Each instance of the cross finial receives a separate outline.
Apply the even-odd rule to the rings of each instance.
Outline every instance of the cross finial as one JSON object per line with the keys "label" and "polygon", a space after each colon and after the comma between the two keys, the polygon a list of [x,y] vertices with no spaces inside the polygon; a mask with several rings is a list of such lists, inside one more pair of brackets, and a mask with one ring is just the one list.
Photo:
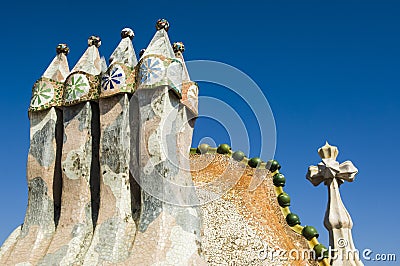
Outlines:
{"label": "cross finial", "polygon": [[[322,160],[317,166],[310,166],[307,175],[307,179],[315,186],[316,186],[323,182],[328,187],[329,193],[329,199],[324,221],[324,225],[328,229],[329,233],[330,246],[344,254],[350,254],[344,252],[355,251],[355,247],[352,238],[351,231],[353,224],[351,218],[342,201],[339,190],[339,185],[343,183],[345,180],[350,182],[353,181],[355,176],[358,172],[357,168],[350,161],[346,161],[340,164],[336,159],[339,152],[337,147],[333,146],[331,146],[327,141],[326,144],[317,151]],[[355,258],[352,258],[344,264],[345,261],[337,258],[332,258],[332,266],[347,265],[351,265],[360,266],[364,264],[360,261]]]}
{"label": "cross finial", "polygon": [[358,172],[358,170],[351,161],[346,161],[340,164],[336,160],[339,153],[337,146],[331,146],[326,140],[326,144],[318,150],[318,154],[319,154],[322,160],[317,166],[310,166],[307,175],[307,179],[315,186],[319,185],[323,181],[325,182],[331,179],[336,178],[340,184],[344,182],[344,180],[351,182],[353,181],[355,176]]}

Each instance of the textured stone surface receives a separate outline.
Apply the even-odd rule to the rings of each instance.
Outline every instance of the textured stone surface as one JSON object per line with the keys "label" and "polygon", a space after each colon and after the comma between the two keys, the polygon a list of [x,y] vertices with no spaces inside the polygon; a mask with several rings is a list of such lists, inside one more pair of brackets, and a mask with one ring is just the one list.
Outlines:
{"label": "textured stone surface", "polygon": [[90,179],[92,175],[94,179],[99,176],[92,172],[95,167],[92,163],[93,156],[96,161],[96,148],[91,146],[95,146],[96,133],[92,132],[92,108],[91,103],[87,102],[72,106],[64,109],[63,115],[64,123],[64,139],[61,162],[62,170],[62,191],[61,210],[59,222],[55,233],[46,255],[40,262],[39,265],[48,265],[56,263],[58,265],[71,265],[81,263],[84,255],[89,246],[92,236],[93,229],[91,196],[93,192],[90,187]]}
{"label": "textured stone surface", "polygon": [[[13,232],[0,249],[0,265],[61,265],[206,265],[314,265],[310,260],[274,260],[268,256],[263,259],[259,258],[262,248],[308,250],[307,242],[287,225],[278,205],[271,178],[267,170],[251,169],[220,154],[189,157],[194,121],[198,113],[198,87],[189,77],[182,54],[183,49],[172,51],[166,27],[157,27],[157,31],[136,69],[136,59],[129,31],[122,34],[123,39],[112,55],[108,70],[97,49],[100,44],[99,37],[90,37],[88,48],[70,74],[65,54],[59,54],[35,86],[30,111],[37,111],[63,105],[63,113],[57,113],[56,109],[31,114],[31,142],[28,164],[29,203],[24,224]],[[256,189],[248,191],[255,183],[260,184]],[[131,100],[126,93],[134,93]],[[99,104],[86,102],[99,100]],[[164,20],[160,20],[165,25],[169,24]]]}
{"label": "textured stone surface", "polygon": [[18,226],[9,236],[5,241],[0,248],[0,265],[5,265],[6,263],[6,261],[15,245],[15,244],[17,241],[21,231],[21,226]]}
{"label": "textured stone surface", "polygon": [[[102,137],[100,143],[101,157],[88,162],[96,152],[96,144],[89,144],[97,138],[92,129],[96,108],[87,103],[67,108],[64,115],[65,132],[62,162],[64,183],[61,217],[56,234],[46,256],[39,265],[206,265],[216,265],[315,265],[311,260],[289,261],[260,257],[263,248],[307,251],[308,247],[304,238],[294,233],[287,225],[276,201],[272,179],[268,171],[250,168],[224,155],[216,154],[194,155],[188,156],[188,149],[193,128],[190,113],[185,106],[178,106],[178,99],[164,88],[156,90],[142,90],[132,102],[128,121],[128,96],[122,95],[101,100],[100,115]],[[86,178],[93,170],[93,163],[96,159],[101,165],[100,185],[101,195],[99,215],[93,240],[91,240],[92,216],[96,219],[96,215],[90,213],[90,194],[96,199],[96,192],[88,186],[97,187],[96,183]],[[218,194],[222,197],[201,206],[201,212],[192,207],[178,207],[165,201],[192,203],[197,197],[191,194],[195,190],[178,190],[169,183],[192,185],[191,175],[198,187],[196,192],[201,201],[207,201],[207,195]],[[135,182],[126,175],[126,163],[131,160],[132,173],[144,186],[145,190],[141,192],[142,205],[138,219],[139,231],[133,241],[134,223],[129,214],[137,215],[138,202],[137,195],[126,186]],[[247,190],[254,179],[264,181],[253,191]],[[35,179],[35,187],[45,189],[40,180]],[[158,192],[164,197],[162,201],[153,195]],[[127,146],[129,132],[131,132],[131,147]],[[7,247],[8,243],[1,248],[0,256]],[[134,246],[129,253],[131,242]],[[9,243],[13,243],[11,235]],[[18,230],[12,235],[19,234]],[[89,251],[84,255],[90,245]],[[204,257],[199,256],[200,251]]]}
{"label": "textured stone surface", "polygon": [[99,48],[94,45],[89,45],[89,46],[71,71],[71,73],[77,72],[81,71],[94,76],[99,75],[101,72],[101,62],[99,53],[98,49]]}
{"label": "textured stone surface", "polygon": [[126,38],[122,38],[116,49],[115,49],[111,55],[109,60],[110,64],[118,62],[119,63],[124,64],[128,66],[133,68],[137,65],[137,61],[134,49],[132,43],[131,39],[128,37],[124,37]]}
{"label": "textured stone surface", "polygon": [[100,130],[101,134],[100,143],[100,206],[98,219],[92,242],[85,258],[85,265],[98,265],[106,263],[116,263],[125,261],[127,259],[134,240],[136,229],[136,225],[132,217],[131,198],[131,194],[129,176],[130,148],[129,99],[127,94],[120,94],[104,99],[100,99],[99,105],[100,113]]}
{"label": "textured stone surface", "polygon": [[[56,123],[62,123],[57,116],[57,112],[54,107],[48,110],[38,112],[30,113],[30,120],[31,124],[30,135],[30,148],[28,156],[27,170],[28,192],[28,205],[24,222],[19,236],[14,248],[9,257],[7,264],[13,264],[25,262],[36,263],[45,253],[55,230],[55,216],[53,192],[53,185],[60,186],[60,172],[56,165],[57,142],[55,137],[62,132],[57,132]],[[63,130],[59,126],[58,131]]]}
{"label": "textured stone surface", "polygon": [[[203,224],[202,247],[205,258],[210,265],[259,265],[316,265],[315,261],[301,260],[277,260],[272,261],[270,256],[265,258],[261,255],[261,260],[259,256],[260,252],[267,246],[272,250],[280,249],[288,251],[292,250],[305,251],[309,250],[307,242],[302,236],[294,233],[286,223],[276,199],[272,179],[268,170],[253,169],[224,155],[218,154],[207,154],[205,155],[191,155],[192,174],[200,200],[206,202],[202,207]],[[249,191],[249,187],[253,179],[265,180],[253,191]],[[217,195],[223,195],[218,199],[207,203],[207,198],[213,198]]]}
{"label": "textured stone surface", "polygon": [[141,197],[141,209],[137,233],[132,251],[133,256],[131,263],[139,265],[198,265],[204,263],[199,255],[200,227],[200,216],[196,208],[174,206],[171,202],[187,203],[187,198],[196,198],[195,191],[181,188],[186,185],[192,186],[192,181],[189,174],[183,175],[180,171],[179,157],[178,132],[182,125],[183,117],[179,117],[178,109],[179,100],[166,86],[150,90],[138,90],[134,96],[138,115],[136,132],[131,132],[137,135],[135,143],[138,154],[138,180],[142,188]]}
{"label": "textured stone surface", "polygon": [[181,103],[185,106],[185,110],[188,111],[192,112],[193,116],[198,116],[198,97],[199,89],[197,83],[194,82],[190,80],[190,78],[185,62],[182,51],[178,49],[175,53],[176,58],[181,61],[183,67],[182,74],[182,94]]}
{"label": "textured stone surface", "polygon": [[66,54],[62,53],[59,53],[53,60],[50,64],[48,68],[46,70],[43,75],[43,77],[51,79],[57,81],[63,82],[70,72],[67,59]]}

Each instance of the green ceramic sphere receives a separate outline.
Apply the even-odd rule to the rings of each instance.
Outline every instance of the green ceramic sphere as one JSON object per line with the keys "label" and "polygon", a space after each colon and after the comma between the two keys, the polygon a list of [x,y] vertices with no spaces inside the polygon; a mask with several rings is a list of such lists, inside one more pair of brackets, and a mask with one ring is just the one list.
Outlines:
{"label": "green ceramic sphere", "polygon": [[256,157],[253,158],[252,158],[248,161],[248,165],[253,168],[255,168],[261,164],[262,160],[260,158]]}
{"label": "green ceramic sphere", "polygon": [[231,149],[229,145],[227,144],[221,144],[217,149],[217,153],[221,154],[225,154],[229,153],[229,152]]}
{"label": "green ceramic sphere", "polygon": [[313,249],[315,252],[316,259],[321,260],[324,258],[328,258],[328,250],[325,246],[321,244],[317,244]]}
{"label": "green ceramic sphere", "polygon": [[242,151],[237,151],[232,154],[232,158],[237,161],[242,161],[244,159],[245,155]]}
{"label": "green ceramic sphere", "polygon": [[286,180],[283,174],[279,173],[278,173],[273,176],[273,184],[277,187],[283,187],[285,186]]}
{"label": "green ceramic sphere", "polygon": [[319,236],[318,232],[317,232],[316,228],[315,228],[312,226],[305,226],[302,231],[302,235],[309,241],[313,238],[315,237],[318,238]]}
{"label": "green ceramic sphere", "polygon": [[279,163],[277,162],[279,161],[273,160],[269,160],[267,163],[266,168],[270,170],[272,172],[274,172],[281,169],[281,167]]}
{"label": "green ceramic sphere", "polygon": [[203,154],[207,153],[209,149],[209,145],[207,144],[203,144],[205,143],[201,144],[200,144],[197,149],[197,153],[202,154]]}
{"label": "green ceramic sphere", "polygon": [[293,226],[301,224],[300,221],[300,220],[299,216],[293,213],[289,213],[286,217],[286,221],[288,224],[288,225],[292,227]]}
{"label": "green ceramic sphere", "polygon": [[286,192],[285,194],[284,192],[279,195],[278,196],[278,202],[280,206],[284,208],[285,207],[291,206],[290,205],[290,197]]}

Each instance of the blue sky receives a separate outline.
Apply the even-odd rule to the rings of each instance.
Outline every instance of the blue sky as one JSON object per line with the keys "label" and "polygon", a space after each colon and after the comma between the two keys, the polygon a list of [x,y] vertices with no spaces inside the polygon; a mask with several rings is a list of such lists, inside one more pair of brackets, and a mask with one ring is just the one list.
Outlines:
{"label": "blue sky", "polygon": [[[343,200],[354,221],[353,235],[358,249],[370,248],[377,253],[396,253],[399,260],[398,240],[400,236],[398,225],[400,218],[397,205],[400,182],[396,169],[399,157],[400,77],[400,1],[377,1],[289,1],[203,1],[199,2],[181,1],[141,1],[109,2],[69,1],[65,2],[11,1],[2,4],[0,53],[1,57],[1,90],[4,94],[0,99],[1,112],[0,151],[0,211],[3,215],[0,221],[0,243],[23,220],[27,203],[26,160],[29,144],[29,122],[27,113],[32,85],[42,74],[55,54],[55,46],[61,42],[68,43],[71,52],[68,58],[72,68],[87,46],[87,37],[94,34],[102,38],[101,54],[108,58],[120,39],[120,29],[130,26],[135,32],[134,46],[137,52],[148,44],[155,31],[154,25],[157,18],[166,17],[171,25],[169,33],[171,41],[183,41],[186,47],[185,60],[205,59],[223,62],[241,70],[252,78],[262,90],[272,109],[276,121],[277,147],[275,157],[282,165],[282,171],[287,177],[286,191],[292,196],[292,211],[300,215],[303,224],[314,225],[320,232],[320,241],[327,245],[328,237],[322,223],[327,201],[327,192],[325,186],[314,188],[305,178],[307,167],[320,161],[316,150],[327,141],[340,148],[339,161],[352,160],[359,170],[354,183],[345,183],[341,188]],[[244,119],[250,111],[236,97],[220,86],[200,83],[200,95],[221,99],[233,107]],[[218,126],[211,127],[206,118],[198,121],[195,129],[194,144],[207,135],[213,138],[216,143],[228,142],[228,133]],[[257,156],[259,140],[254,119],[245,119],[252,138],[250,156]],[[234,150],[243,148],[238,145]]]}

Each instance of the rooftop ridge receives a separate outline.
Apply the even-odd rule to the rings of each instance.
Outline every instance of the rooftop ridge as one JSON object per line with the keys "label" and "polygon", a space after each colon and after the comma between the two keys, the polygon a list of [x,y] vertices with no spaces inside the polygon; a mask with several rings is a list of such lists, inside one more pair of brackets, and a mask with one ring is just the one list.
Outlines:
{"label": "rooftop ridge", "polygon": [[322,244],[320,244],[318,240],[319,234],[313,226],[301,226],[300,217],[296,214],[291,212],[289,207],[291,204],[290,196],[284,192],[283,188],[286,182],[284,175],[280,173],[281,166],[277,161],[272,159],[265,162],[257,157],[249,158],[240,150],[233,152],[228,144],[222,144],[217,147],[211,147],[207,144],[201,144],[196,148],[190,148],[190,154],[196,154],[200,155],[216,153],[228,156],[240,163],[244,163],[252,168],[265,169],[269,171],[273,177],[273,182],[275,189],[275,194],[282,213],[291,230],[298,234],[303,236],[307,241],[309,246],[315,253],[316,258],[318,261],[319,265],[327,266],[330,265],[328,258],[327,248]]}

